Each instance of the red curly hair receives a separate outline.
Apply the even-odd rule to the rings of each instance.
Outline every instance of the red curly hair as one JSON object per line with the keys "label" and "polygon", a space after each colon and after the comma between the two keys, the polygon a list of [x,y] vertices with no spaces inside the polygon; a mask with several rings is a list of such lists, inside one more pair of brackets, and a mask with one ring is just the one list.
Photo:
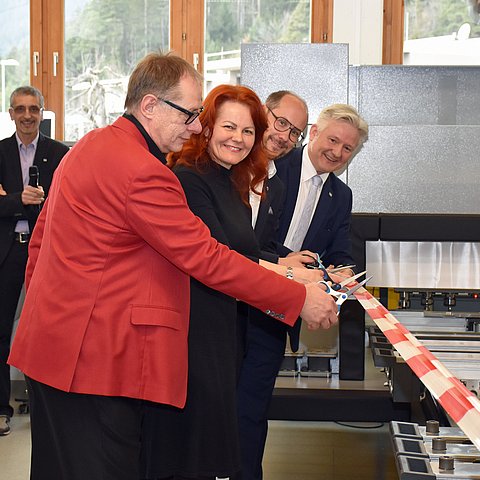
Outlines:
{"label": "red curly hair", "polygon": [[254,91],[244,86],[220,85],[211,90],[204,102],[204,109],[199,118],[203,128],[201,133],[192,135],[190,139],[186,142],[180,152],[172,152],[167,157],[168,165],[171,169],[176,165],[185,165],[201,171],[207,166],[213,165],[218,166],[210,157],[207,151],[208,142],[212,135],[219,107],[227,101],[238,102],[248,107],[255,127],[255,139],[253,147],[245,159],[236,165],[232,166],[232,180],[244,203],[249,206],[249,191],[252,190],[259,194],[254,188],[267,177],[268,169],[268,160],[262,145],[264,133],[268,126],[268,121],[262,103]]}

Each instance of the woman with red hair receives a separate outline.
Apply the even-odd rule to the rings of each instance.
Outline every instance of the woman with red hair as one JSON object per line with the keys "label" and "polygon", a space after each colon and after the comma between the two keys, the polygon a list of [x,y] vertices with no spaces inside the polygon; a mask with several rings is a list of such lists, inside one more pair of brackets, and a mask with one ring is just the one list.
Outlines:
{"label": "woman with red hair", "polygon": [[[184,166],[201,173],[212,168],[217,171],[221,171],[215,164],[221,165],[227,170],[231,170],[229,174],[232,183],[245,205],[249,206],[248,198],[250,189],[255,191],[255,187],[267,177],[268,159],[262,145],[263,135],[268,126],[266,115],[260,100],[254,91],[244,86],[220,85],[212,90],[207,96],[204,102],[204,109],[200,116],[200,120],[203,128],[201,134],[192,136],[184,146],[181,152],[171,153],[168,157],[169,166],[177,172],[185,170],[177,167]],[[235,128],[234,115],[243,122],[245,129]],[[221,133],[223,141],[231,140],[233,144],[225,147],[220,145],[218,137]],[[241,142],[243,147],[241,151],[235,151]],[[223,155],[228,159],[224,165]],[[229,139],[231,131],[235,134]]]}
{"label": "woman with red hair", "polygon": [[[237,374],[236,335],[237,301],[206,286],[191,278],[191,306],[189,338],[189,365],[187,403],[183,410],[161,405],[152,405],[147,410],[143,427],[141,473],[145,479],[203,479],[228,478],[238,473],[240,466],[235,394]],[[185,144],[181,152],[170,154],[168,161],[182,184],[191,210],[210,228],[212,236],[232,249],[285,276],[287,267],[259,260],[260,250],[252,227],[249,194],[251,190],[261,195],[256,187],[266,178],[268,161],[262,146],[262,138],[268,124],[264,109],[257,95],[245,86],[221,85],[213,89],[206,97],[200,119],[203,128],[200,134],[192,136]],[[302,269],[296,276],[311,275],[306,281],[314,281],[315,270]]]}

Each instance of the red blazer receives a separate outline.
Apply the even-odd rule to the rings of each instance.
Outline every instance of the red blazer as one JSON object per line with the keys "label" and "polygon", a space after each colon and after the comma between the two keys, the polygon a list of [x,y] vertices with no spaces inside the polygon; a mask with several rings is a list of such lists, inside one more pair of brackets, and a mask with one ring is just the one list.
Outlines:
{"label": "red blazer", "polygon": [[27,293],[20,321],[8,361],[33,379],[64,391],[145,399],[182,407],[186,397],[188,320],[189,316],[189,274],[211,287],[249,303],[290,325],[295,322],[305,299],[305,287],[266,270],[213,240],[204,224],[188,209],[183,191],[175,175],[148,151],[146,142],[134,124],[122,117],[112,125],[89,133],[64,158],[56,172],[47,201],[38,220],[30,246],[26,277]]}

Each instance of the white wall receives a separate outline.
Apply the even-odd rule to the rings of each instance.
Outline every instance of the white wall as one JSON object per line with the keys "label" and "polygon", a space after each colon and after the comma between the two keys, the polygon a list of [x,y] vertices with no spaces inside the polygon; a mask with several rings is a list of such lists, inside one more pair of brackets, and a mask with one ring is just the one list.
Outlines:
{"label": "white wall", "polygon": [[383,0],[334,0],[333,25],[333,43],[349,43],[349,65],[382,65],[383,7]]}
{"label": "white wall", "polygon": [[[9,112],[0,112],[0,140],[11,136],[15,131],[15,123],[11,120]],[[50,120],[50,137],[55,139],[55,113],[50,111],[45,110],[43,113],[43,120]],[[41,129],[42,132],[45,131]]]}

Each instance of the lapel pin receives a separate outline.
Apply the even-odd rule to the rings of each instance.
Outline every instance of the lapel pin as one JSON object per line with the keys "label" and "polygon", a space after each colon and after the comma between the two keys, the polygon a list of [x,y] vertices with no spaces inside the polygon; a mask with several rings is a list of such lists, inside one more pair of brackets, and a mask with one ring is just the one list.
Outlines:
{"label": "lapel pin", "polygon": [[333,195],[331,191],[329,191],[329,196],[332,197],[333,197]]}
{"label": "lapel pin", "polygon": [[42,160],[45,164],[48,160],[47,158],[43,158]]}

